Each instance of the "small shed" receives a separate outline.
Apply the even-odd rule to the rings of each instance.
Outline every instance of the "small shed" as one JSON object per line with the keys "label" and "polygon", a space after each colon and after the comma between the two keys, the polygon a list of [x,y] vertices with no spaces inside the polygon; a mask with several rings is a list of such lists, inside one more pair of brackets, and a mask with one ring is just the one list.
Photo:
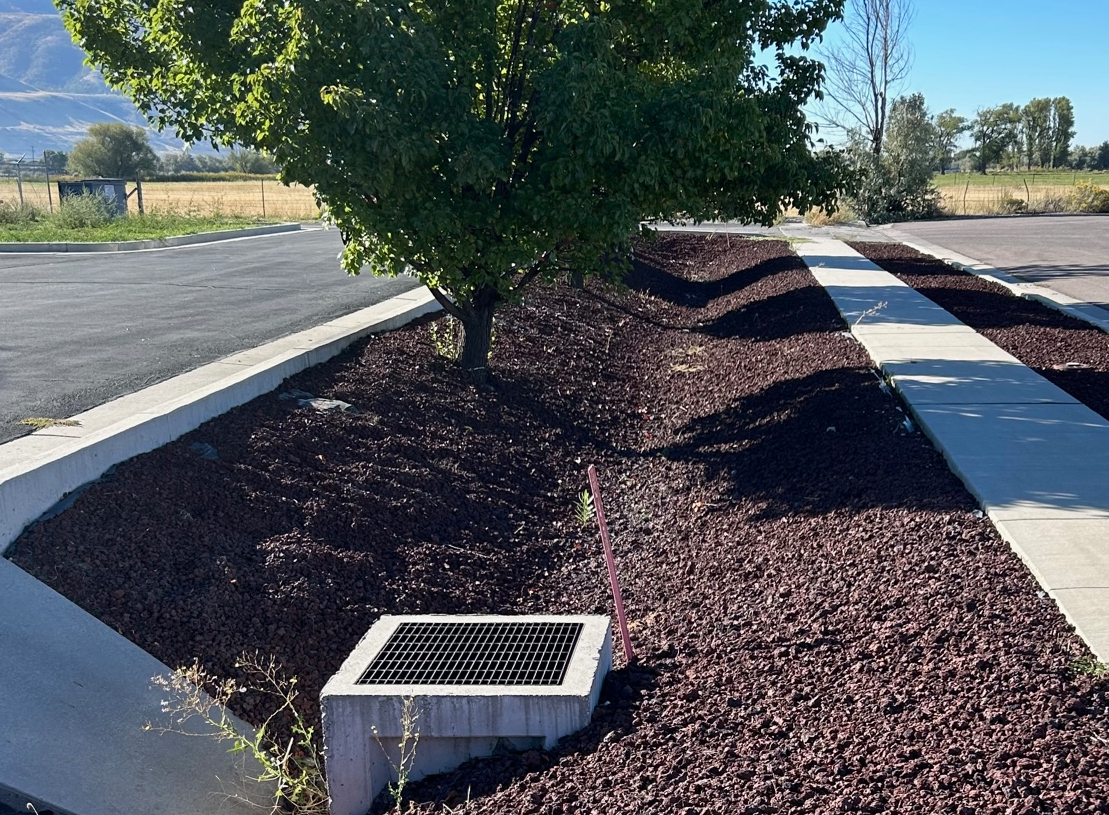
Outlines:
{"label": "small shed", "polygon": [[107,179],[100,178],[72,181],[58,181],[59,201],[63,203],[69,198],[85,195],[96,195],[102,197],[109,205],[109,210],[113,216],[125,216],[128,210],[126,184],[124,179]]}

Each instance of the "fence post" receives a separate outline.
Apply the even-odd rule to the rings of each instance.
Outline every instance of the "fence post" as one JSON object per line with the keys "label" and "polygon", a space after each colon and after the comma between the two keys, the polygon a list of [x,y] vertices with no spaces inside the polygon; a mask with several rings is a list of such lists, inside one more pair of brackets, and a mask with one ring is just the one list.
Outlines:
{"label": "fence post", "polygon": [[265,195],[265,191],[264,186],[265,179],[264,178],[260,180],[261,186],[261,195],[262,213],[262,217],[265,218],[266,216]]}
{"label": "fence post", "polygon": [[137,204],[139,215],[145,215],[141,179],[136,176],[136,182]]}
{"label": "fence post", "polygon": [[17,189],[21,208],[25,206],[23,191],[21,172],[21,168],[17,163],[16,168]]}
{"label": "fence post", "polygon": [[49,165],[44,162],[44,169],[46,181],[46,185],[48,200],[49,210],[52,214],[53,208],[51,186]]}

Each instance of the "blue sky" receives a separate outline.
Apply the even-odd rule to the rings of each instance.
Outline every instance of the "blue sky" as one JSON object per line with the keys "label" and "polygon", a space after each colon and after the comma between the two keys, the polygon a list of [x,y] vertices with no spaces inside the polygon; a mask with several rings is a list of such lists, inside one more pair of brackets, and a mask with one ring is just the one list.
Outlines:
{"label": "blue sky", "polygon": [[[1077,126],[1073,144],[1096,145],[1109,139],[1109,46],[1105,40],[1109,27],[1109,0],[918,0],[914,0],[914,19],[909,31],[915,57],[904,92],[922,92],[932,113],[953,107],[959,115],[972,119],[977,109],[1010,102],[1022,105],[1034,97],[1067,96],[1073,104]],[[825,41],[834,41],[839,23],[829,28]]]}

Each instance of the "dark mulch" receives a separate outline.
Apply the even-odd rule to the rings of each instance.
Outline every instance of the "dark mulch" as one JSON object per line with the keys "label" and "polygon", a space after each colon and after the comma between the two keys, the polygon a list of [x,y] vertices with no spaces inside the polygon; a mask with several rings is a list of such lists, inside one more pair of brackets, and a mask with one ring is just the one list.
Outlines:
{"label": "dark mulch", "polygon": [[[426,325],[372,339],[333,362],[295,377],[289,386],[354,403],[363,414],[321,414],[266,396],[211,422],[179,441],[122,465],[62,515],[27,532],[14,560],[171,665],[195,658],[225,676],[243,649],[275,654],[313,695],[381,612],[609,612],[606,576],[594,530],[578,528],[571,508],[589,462],[599,465],[640,666],[614,671],[592,725],[552,751],[496,757],[410,787],[425,812],[470,801],[465,811],[496,813],[1078,813],[1109,812],[1108,685],[1072,669],[1084,648],[924,438],[905,432],[897,403],[885,394],[824,293],[784,243],[673,236],[641,250],[627,292],[538,288],[523,305],[506,310],[497,330],[496,391],[475,391],[433,353]],[[189,450],[195,441],[215,445],[220,459],[206,461]],[[239,710],[255,722],[262,711],[248,697]]]}
{"label": "dark mulch", "polygon": [[965,272],[901,244],[858,242],[850,246],[918,291],[1056,385],[1103,416],[1109,419],[1109,335],[1093,325],[1068,316],[1041,303],[1017,297],[1001,286]]}

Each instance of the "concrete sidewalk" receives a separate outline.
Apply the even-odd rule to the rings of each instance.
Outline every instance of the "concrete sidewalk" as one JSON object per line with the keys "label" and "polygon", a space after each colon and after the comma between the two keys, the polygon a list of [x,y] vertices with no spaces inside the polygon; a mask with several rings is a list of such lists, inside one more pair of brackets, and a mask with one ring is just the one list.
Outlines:
{"label": "concrete sidewalk", "polygon": [[0,802],[22,811],[27,801],[62,815],[248,815],[268,810],[264,805],[273,801],[273,791],[250,780],[261,769],[227,752],[231,744],[219,742],[190,725],[191,735],[144,730],[144,725],[170,726],[170,717],[160,709],[166,694],[151,683],[152,676],[169,674],[169,668],[4,558],[0,558],[0,777]]}
{"label": "concrete sidewalk", "polygon": [[[166,694],[152,685],[151,677],[170,673],[166,665],[0,556],[0,814],[8,806],[22,811],[25,802],[63,815],[233,815],[268,811],[273,791],[249,781],[260,770],[227,753],[230,744],[210,738],[144,731],[145,723],[170,724],[160,705]],[[300,333],[234,355],[73,417],[79,425],[49,428],[0,445],[0,553],[33,521],[56,501],[99,476],[112,465],[169,442],[215,416],[277,387],[288,376],[325,360],[365,335],[394,328],[440,308],[428,291],[412,291]]]}
{"label": "concrete sidewalk", "polygon": [[855,336],[901,394],[920,425],[989,516],[1004,539],[1010,544],[1101,661],[1109,661],[1109,423],[933,303],[838,240],[814,239],[794,247],[837,306]]}

